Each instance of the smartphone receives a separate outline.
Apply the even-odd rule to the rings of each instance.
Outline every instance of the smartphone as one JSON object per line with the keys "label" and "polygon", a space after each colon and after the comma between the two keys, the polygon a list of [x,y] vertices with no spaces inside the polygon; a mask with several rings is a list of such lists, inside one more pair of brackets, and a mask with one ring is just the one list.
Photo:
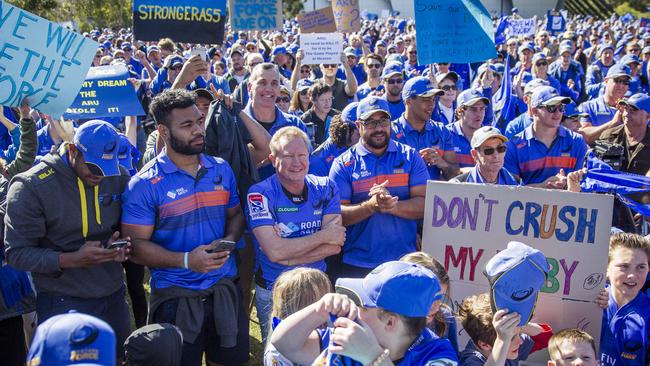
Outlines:
{"label": "smartphone", "polygon": [[191,54],[192,56],[197,55],[199,55],[203,61],[208,62],[209,62],[208,56],[207,49],[203,47],[196,47],[191,50]]}
{"label": "smartphone", "polygon": [[128,242],[129,241],[123,240],[115,240],[117,241],[113,241],[110,245],[108,245],[107,249],[119,249],[124,247],[127,246]]}
{"label": "smartphone", "polygon": [[214,253],[224,251],[231,251],[235,249],[236,243],[233,241],[225,240],[221,240],[217,246],[207,251],[210,253]]}

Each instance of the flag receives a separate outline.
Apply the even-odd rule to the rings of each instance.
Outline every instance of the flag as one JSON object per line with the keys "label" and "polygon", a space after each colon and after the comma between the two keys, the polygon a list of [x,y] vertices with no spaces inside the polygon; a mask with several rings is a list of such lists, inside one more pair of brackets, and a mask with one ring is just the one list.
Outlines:
{"label": "flag", "polygon": [[514,116],[510,116],[514,111],[512,100],[512,77],[510,73],[510,57],[506,56],[506,61],[504,70],[498,95],[496,97],[493,101],[495,117],[495,126],[502,131],[505,131],[506,125]]}
{"label": "flag", "polygon": [[505,36],[505,31],[508,27],[508,16],[502,16],[499,20],[496,31],[495,32],[495,44],[498,45],[505,43],[506,39]]}

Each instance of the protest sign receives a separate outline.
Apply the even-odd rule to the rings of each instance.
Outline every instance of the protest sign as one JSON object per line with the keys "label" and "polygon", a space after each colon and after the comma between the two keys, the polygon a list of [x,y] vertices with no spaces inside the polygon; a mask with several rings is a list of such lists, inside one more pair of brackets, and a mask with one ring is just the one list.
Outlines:
{"label": "protest sign", "polygon": [[343,51],[343,35],[340,33],[313,33],[311,34],[301,34],[300,39],[300,47],[303,51],[304,55],[303,64],[339,64],[341,61],[341,54]]}
{"label": "protest sign", "polygon": [[229,7],[230,23],[233,30],[273,30],[282,29],[283,24],[282,5],[282,0],[266,0],[262,1],[256,0],[230,0]]}
{"label": "protest sign", "polygon": [[23,99],[27,98],[32,107],[42,112],[59,118],[73,100],[79,90],[99,44],[56,23],[51,22],[0,0],[0,105],[11,106],[19,106]]}
{"label": "protest sign", "polygon": [[640,18],[639,21],[639,26],[640,28],[649,27],[650,25],[650,19],[646,18]]}
{"label": "protest sign", "polygon": [[564,17],[557,12],[553,12],[549,10],[547,13],[547,31],[554,35],[558,33],[564,32],[566,28],[566,22]]}
{"label": "protest sign", "polygon": [[128,75],[128,69],[123,65],[115,65],[111,66],[102,66],[90,68],[77,97],[63,116],[67,119],[81,119],[107,117],[115,117],[134,116],[145,115],[144,111],[138,99],[133,86],[127,79]]}
{"label": "protest sign", "polygon": [[530,36],[535,34],[536,18],[530,18],[528,19],[508,19],[508,32],[509,36]]}
{"label": "protest sign", "polygon": [[308,33],[329,33],[337,31],[336,24],[331,6],[326,8],[318,9],[314,11],[300,14],[297,16],[301,34]]}
{"label": "protest sign", "polygon": [[146,41],[157,41],[162,38],[169,37],[178,42],[221,44],[224,38],[224,29],[226,21],[226,0],[133,0],[133,19],[134,37],[139,40]]}
{"label": "protest sign", "polygon": [[496,56],[492,21],[486,9],[479,0],[415,0],[415,8],[416,40],[418,51],[418,63],[424,65],[438,62],[467,63],[486,60]]}
{"label": "protest sign", "polygon": [[332,8],[338,31],[343,32],[358,32],[361,28],[359,4],[358,0],[331,0]]}
{"label": "protest sign", "polygon": [[[582,329],[597,338],[600,333],[602,310],[592,302],[604,285],[612,212],[613,197],[608,195],[577,193],[522,187],[452,183],[429,181],[427,186],[422,247],[444,265],[450,277],[451,301],[455,311],[466,296],[489,291],[489,282],[482,272],[489,259],[499,251],[505,249],[509,241],[518,241],[542,251],[545,255],[551,268],[545,285],[540,292],[533,320],[550,324],[556,330],[575,327]],[[530,357],[533,364],[540,360],[533,357],[536,353]]]}

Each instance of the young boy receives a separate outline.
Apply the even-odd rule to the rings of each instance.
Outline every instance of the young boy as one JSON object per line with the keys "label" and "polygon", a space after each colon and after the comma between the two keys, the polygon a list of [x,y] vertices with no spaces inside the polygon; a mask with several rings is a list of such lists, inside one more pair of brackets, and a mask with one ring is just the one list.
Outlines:
{"label": "young boy", "polygon": [[488,293],[466,297],[459,308],[459,317],[463,327],[471,339],[460,354],[460,366],[504,366],[517,366],[520,360],[524,360],[533,352],[547,347],[548,341],[552,334],[552,329],[546,324],[529,323],[522,327],[518,326],[521,316],[515,312],[511,313],[504,309],[500,310],[493,314]]}
{"label": "young boy", "polygon": [[573,328],[562,330],[552,336],[548,344],[548,348],[551,360],[548,362],[548,366],[597,366],[598,362],[596,356],[596,348],[594,340],[589,334],[579,329]]}
{"label": "young boy", "polygon": [[650,364],[649,338],[650,299],[646,293],[641,291],[649,271],[650,241],[642,236],[626,233],[621,233],[611,236],[608,257],[607,277],[610,285],[608,306],[603,312],[603,316],[599,358],[602,366],[637,365],[646,365]]}

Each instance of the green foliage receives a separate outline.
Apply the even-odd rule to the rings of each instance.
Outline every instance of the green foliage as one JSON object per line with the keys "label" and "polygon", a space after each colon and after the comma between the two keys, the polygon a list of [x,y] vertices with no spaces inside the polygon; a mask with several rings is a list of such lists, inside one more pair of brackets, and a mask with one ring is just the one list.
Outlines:
{"label": "green foliage", "polygon": [[630,13],[636,17],[634,18],[646,17],[646,18],[650,17],[650,13],[646,11],[646,9],[644,1],[633,0],[629,1],[621,2],[619,1],[615,3],[619,3],[615,8],[615,12],[620,16],[621,16],[627,13]]}
{"label": "green foliage", "polygon": [[303,9],[303,2],[300,0],[283,0],[284,13],[284,17],[287,19],[291,19],[300,13]]}
{"label": "green foliage", "polygon": [[50,19],[53,17],[59,5],[58,0],[8,0],[7,2],[13,5],[45,18]]}

